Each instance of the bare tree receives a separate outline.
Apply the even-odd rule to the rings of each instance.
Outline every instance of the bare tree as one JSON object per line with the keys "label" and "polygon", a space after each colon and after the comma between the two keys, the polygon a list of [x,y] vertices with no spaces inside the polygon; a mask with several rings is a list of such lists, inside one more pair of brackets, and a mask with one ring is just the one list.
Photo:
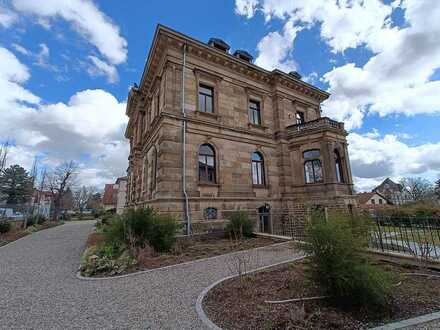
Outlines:
{"label": "bare tree", "polygon": [[79,210],[81,214],[82,214],[84,210],[87,206],[89,202],[97,191],[96,187],[92,186],[82,186],[81,188],[75,191],[73,196],[74,198],[74,204],[75,208]]}
{"label": "bare tree", "polygon": [[408,178],[403,178],[400,182],[405,192],[409,197],[414,202],[432,199],[434,195],[434,186],[428,180],[418,177],[406,177]]}
{"label": "bare tree", "polygon": [[54,211],[52,217],[52,221],[58,221],[60,213],[62,200],[67,191],[74,186],[77,176],[78,165],[74,161],[70,161],[62,164],[59,166],[52,172],[48,174],[46,179],[47,189],[51,191],[54,199]]}
{"label": "bare tree", "polygon": [[6,142],[0,145],[0,172],[4,171],[3,170],[6,166],[6,162],[9,149],[9,141],[6,141]]}

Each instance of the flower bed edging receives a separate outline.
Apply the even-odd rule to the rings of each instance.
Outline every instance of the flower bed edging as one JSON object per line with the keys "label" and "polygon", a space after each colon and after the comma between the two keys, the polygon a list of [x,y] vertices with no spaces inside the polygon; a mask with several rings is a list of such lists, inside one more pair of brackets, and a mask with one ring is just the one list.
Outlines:
{"label": "flower bed edging", "polygon": [[[240,276],[236,274],[232,275],[220,279],[204,289],[200,294],[197,299],[196,304],[196,311],[199,317],[206,327],[212,330],[223,330],[219,327],[214,323],[210,320],[204,311],[202,306],[204,298],[205,298],[209,291],[221,283],[232,278]],[[267,269],[268,268],[275,267],[284,264],[300,260],[305,258],[307,256],[303,256],[297,257],[284,261],[269,265],[245,272],[244,274],[248,274]]]}
{"label": "flower bed edging", "polygon": [[371,330],[390,330],[406,328],[406,327],[411,326],[422,324],[437,320],[440,320],[440,312],[435,312],[433,313],[427,314],[408,319],[396,322],[385,324],[385,325],[372,328],[369,329]]}
{"label": "flower bed edging", "polygon": [[188,265],[204,261],[218,258],[230,255],[238,254],[256,250],[273,247],[281,245],[290,243],[290,241],[287,241],[259,247],[252,249],[242,250],[205,258],[198,259],[182,263],[179,263],[171,265],[156,268],[143,270],[131,273],[121,275],[101,277],[89,277],[81,275],[81,273],[79,270],[76,274],[77,279],[82,280],[96,281],[103,280],[108,280],[128,277],[135,276],[156,271],[160,271],[169,269],[175,267]]}

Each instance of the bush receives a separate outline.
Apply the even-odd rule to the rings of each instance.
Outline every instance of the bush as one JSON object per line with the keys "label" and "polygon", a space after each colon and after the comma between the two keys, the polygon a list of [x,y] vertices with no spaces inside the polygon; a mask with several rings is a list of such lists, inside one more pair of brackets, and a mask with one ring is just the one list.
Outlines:
{"label": "bush", "polygon": [[6,233],[10,231],[11,229],[11,225],[8,221],[4,220],[0,220],[0,234]]}
{"label": "bush", "polygon": [[173,246],[176,240],[176,231],[178,230],[179,226],[175,219],[169,216],[157,216],[153,219],[151,231],[149,235],[148,241],[155,251],[160,252],[169,252]]}
{"label": "bush", "polygon": [[318,283],[325,294],[330,296],[339,305],[349,306],[382,307],[386,305],[391,286],[388,274],[371,264],[367,258],[362,253],[367,244],[368,227],[363,219],[352,219],[345,215],[339,214],[330,215],[329,220],[321,219],[313,219],[308,229],[308,244],[305,249],[311,254],[307,262],[307,275],[313,282]]}
{"label": "bush", "polygon": [[99,274],[117,275],[125,271],[132,266],[136,264],[136,260],[132,257],[130,255],[127,250],[121,252],[114,249],[115,247],[104,244],[99,244],[99,245],[88,248],[82,256],[80,270],[83,275],[88,276]]}
{"label": "bush", "polygon": [[226,233],[231,237],[236,239],[240,239],[244,237],[253,237],[253,224],[249,217],[247,213],[242,211],[237,211],[232,213],[229,219],[229,223],[227,225],[225,229]]}
{"label": "bush", "polygon": [[154,248],[155,252],[169,252],[175,241],[176,233],[178,225],[174,218],[157,214],[150,208],[141,208],[136,210],[132,209],[127,210],[122,216],[116,216],[106,225],[104,225],[102,230],[106,243],[115,247],[121,248],[123,246],[127,246],[131,249],[141,249],[148,245]]}

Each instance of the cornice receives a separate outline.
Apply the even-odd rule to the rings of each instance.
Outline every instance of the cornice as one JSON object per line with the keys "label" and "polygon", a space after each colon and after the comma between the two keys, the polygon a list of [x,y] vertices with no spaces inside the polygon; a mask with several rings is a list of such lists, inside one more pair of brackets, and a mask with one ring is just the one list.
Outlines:
{"label": "cornice", "polygon": [[151,47],[141,82],[141,89],[146,90],[150,90],[152,78],[158,70],[157,66],[164,57],[163,55],[167,47],[181,50],[185,43],[187,46],[187,53],[215,64],[221,65],[222,67],[244,75],[250,78],[266,84],[278,84],[298,92],[316,100],[321,102],[328,98],[329,94],[305,82],[291,76],[279,70],[268,71],[253,64],[242,60],[228,53],[223,52],[197,40],[166,27],[158,24],[155,35],[152,47]]}

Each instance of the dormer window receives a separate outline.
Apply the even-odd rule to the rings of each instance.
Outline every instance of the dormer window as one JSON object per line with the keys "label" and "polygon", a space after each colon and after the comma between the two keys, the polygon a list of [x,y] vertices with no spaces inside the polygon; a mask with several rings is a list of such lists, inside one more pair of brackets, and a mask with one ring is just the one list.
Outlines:
{"label": "dormer window", "polygon": [[208,42],[209,45],[215,48],[225,52],[228,53],[230,47],[227,43],[222,40],[218,38],[210,38]]}

